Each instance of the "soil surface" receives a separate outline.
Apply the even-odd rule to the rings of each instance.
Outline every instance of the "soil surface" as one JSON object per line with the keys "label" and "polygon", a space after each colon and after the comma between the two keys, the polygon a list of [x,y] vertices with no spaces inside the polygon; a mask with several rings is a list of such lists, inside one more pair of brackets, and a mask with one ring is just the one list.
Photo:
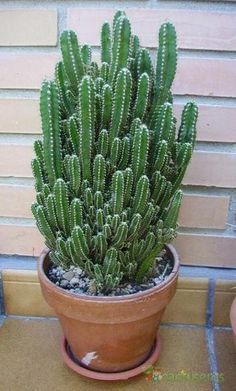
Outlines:
{"label": "soil surface", "polygon": [[108,293],[97,292],[96,286],[94,281],[87,277],[83,270],[79,267],[75,266],[71,266],[67,269],[52,264],[48,271],[48,278],[54,283],[64,289],[75,294],[94,296],[120,296],[127,295],[147,290],[156,286],[167,279],[167,278],[173,269],[173,261],[169,259],[164,249],[157,259],[156,266],[151,276],[144,282],[140,284],[131,281],[123,282],[115,289]]}

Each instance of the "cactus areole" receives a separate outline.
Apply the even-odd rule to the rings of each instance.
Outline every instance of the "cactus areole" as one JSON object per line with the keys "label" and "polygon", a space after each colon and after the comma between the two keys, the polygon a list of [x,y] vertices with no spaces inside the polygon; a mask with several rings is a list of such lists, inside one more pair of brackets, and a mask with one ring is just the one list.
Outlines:
{"label": "cactus areole", "polygon": [[139,38],[132,33],[130,23],[124,11],[117,11],[111,27],[107,22],[103,24],[101,32],[101,58],[99,63],[92,60],[91,49],[88,45],[80,45],[74,31],[65,31],[61,34],[60,43],[62,58],[56,65],[53,81],[43,81],[40,96],[40,107],[43,138],[34,143],[35,156],[32,162],[32,169],[35,180],[36,200],[31,207],[39,230],[45,239],[51,263],[69,269],[72,264],[81,268],[96,286],[97,292],[106,294],[127,281],[142,283],[150,276],[156,264],[158,255],[176,236],[178,216],[182,198],[180,186],[193,151],[196,138],[197,105],[191,101],[184,106],[180,126],[176,131],[177,122],[173,112],[173,98],[171,90],[177,66],[176,32],[172,23],[164,23],[159,29],[159,42],[155,67],[147,49],[140,46]]}

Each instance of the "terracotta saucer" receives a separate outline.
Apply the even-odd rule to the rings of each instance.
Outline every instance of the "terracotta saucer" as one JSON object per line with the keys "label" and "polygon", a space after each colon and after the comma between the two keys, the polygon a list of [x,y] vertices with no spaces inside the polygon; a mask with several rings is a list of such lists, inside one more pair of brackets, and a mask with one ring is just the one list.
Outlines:
{"label": "terracotta saucer", "polygon": [[63,360],[68,367],[79,374],[88,378],[99,380],[107,381],[111,381],[126,380],[142,373],[148,368],[156,362],[159,356],[160,352],[160,338],[157,332],[156,340],[150,355],[144,362],[137,367],[126,371],[113,373],[97,372],[93,370],[87,368],[81,365],[79,361],[74,358],[69,346],[65,337],[62,337],[61,344],[61,352]]}

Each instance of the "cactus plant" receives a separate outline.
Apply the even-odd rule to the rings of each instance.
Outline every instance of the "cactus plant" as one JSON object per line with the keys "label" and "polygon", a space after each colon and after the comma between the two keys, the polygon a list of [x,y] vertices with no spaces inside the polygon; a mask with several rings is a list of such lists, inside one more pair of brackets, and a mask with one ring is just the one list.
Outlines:
{"label": "cactus plant", "polygon": [[193,102],[187,103],[183,110],[182,119],[178,134],[176,130],[176,119],[173,113],[171,88],[177,64],[176,35],[174,25],[165,22],[160,28],[156,70],[155,72],[148,50],[140,47],[138,37],[132,34],[129,20],[123,11],[115,14],[112,28],[107,22],[103,25],[101,35],[101,64],[91,61],[91,49],[88,45],[80,46],[74,31],[64,31],[61,36],[62,60],[56,65],[54,81],[43,81],[40,98],[43,137],[43,141],[36,141],[34,146],[36,157],[31,161],[37,195],[32,207],[33,215],[49,249],[52,262],[63,266],[78,265],[95,282],[98,291],[108,292],[124,281],[144,281],[152,271],[159,253],[176,235],[178,215],[182,197],[180,186],[193,151],[196,137],[197,105]]}

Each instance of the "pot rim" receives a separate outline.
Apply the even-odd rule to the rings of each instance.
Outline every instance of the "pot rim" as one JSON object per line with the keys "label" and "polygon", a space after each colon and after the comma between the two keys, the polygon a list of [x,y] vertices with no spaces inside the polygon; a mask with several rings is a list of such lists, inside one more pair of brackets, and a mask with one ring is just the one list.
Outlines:
{"label": "pot rim", "polygon": [[144,291],[133,293],[127,295],[109,296],[103,296],[83,295],[71,292],[68,291],[58,286],[49,279],[46,274],[44,270],[44,264],[47,256],[50,250],[48,248],[44,248],[41,253],[38,259],[38,263],[37,268],[39,276],[42,281],[48,288],[56,290],[59,294],[64,296],[68,298],[71,297],[71,298],[85,301],[90,302],[104,302],[108,303],[126,301],[131,301],[137,299],[141,299],[158,292],[167,289],[172,282],[177,276],[180,265],[179,258],[178,254],[173,245],[168,244],[164,247],[172,254],[174,262],[173,268],[170,274],[166,280],[155,286]]}
{"label": "pot rim", "polygon": [[231,325],[234,335],[236,335],[236,297],[235,297],[231,305],[230,312],[230,319]]}

